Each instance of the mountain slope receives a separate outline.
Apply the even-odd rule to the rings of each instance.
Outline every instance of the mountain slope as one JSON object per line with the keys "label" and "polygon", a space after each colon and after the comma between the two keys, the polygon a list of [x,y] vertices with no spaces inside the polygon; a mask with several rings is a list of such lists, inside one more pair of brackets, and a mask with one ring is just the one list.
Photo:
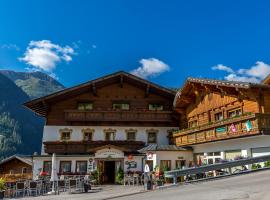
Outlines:
{"label": "mountain slope", "polygon": [[19,87],[32,99],[47,95],[54,92],[64,89],[64,86],[60,83],[51,77],[44,73],[40,72],[17,72],[9,70],[0,70],[0,73],[4,75],[14,82],[14,83]]}
{"label": "mountain slope", "polygon": [[31,154],[36,151],[40,151],[41,139],[42,137],[43,119],[37,117],[33,113],[22,106],[22,102],[23,103],[30,100],[27,94],[12,81],[8,78],[0,73],[0,137],[0,159],[7,156],[17,153]]}

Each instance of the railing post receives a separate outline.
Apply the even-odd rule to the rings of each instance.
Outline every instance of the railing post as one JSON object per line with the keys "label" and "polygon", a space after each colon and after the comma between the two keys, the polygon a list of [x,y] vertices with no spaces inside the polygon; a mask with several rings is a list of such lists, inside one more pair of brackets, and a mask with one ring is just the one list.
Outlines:
{"label": "railing post", "polygon": [[229,171],[230,176],[232,174],[232,170],[230,166],[228,169]]}
{"label": "railing post", "polygon": [[177,184],[177,176],[175,175],[173,175],[173,183],[174,185]]}

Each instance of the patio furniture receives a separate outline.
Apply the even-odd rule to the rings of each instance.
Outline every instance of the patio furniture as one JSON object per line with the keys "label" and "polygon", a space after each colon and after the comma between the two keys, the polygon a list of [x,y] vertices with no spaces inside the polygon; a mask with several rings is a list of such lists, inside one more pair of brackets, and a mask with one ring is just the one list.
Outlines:
{"label": "patio furniture", "polygon": [[58,192],[61,191],[65,192],[66,190],[66,181],[64,180],[59,180],[57,183],[57,188]]}
{"label": "patio furniture", "polygon": [[16,182],[15,192],[15,196],[18,197],[18,194],[22,194],[23,198],[25,195],[26,190],[25,183],[26,182]]}
{"label": "patio furniture", "polygon": [[75,192],[77,188],[77,180],[75,179],[69,179],[67,182],[67,184],[69,192],[71,192],[71,191],[73,188]]}
{"label": "patio furniture", "polygon": [[36,197],[38,193],[38,185],[36,181],[30,181],[28,185],[27,192],[28,196],[30,196],[34,193]]}

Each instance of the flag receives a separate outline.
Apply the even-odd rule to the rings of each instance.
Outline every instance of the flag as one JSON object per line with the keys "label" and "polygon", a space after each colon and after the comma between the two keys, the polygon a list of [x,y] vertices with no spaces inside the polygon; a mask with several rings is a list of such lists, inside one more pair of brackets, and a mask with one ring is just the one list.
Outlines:
{"label": "flag", "polygon": [[231,124],[229,128],[229,130],[233,132],[233,133],[237,132],[236,126],[233,124]]}
{"label": "flag", "polygon": [[252,125],[250,120],[249,120],[245,123],[246,127],[246,130],[249,131],[252,129]]}

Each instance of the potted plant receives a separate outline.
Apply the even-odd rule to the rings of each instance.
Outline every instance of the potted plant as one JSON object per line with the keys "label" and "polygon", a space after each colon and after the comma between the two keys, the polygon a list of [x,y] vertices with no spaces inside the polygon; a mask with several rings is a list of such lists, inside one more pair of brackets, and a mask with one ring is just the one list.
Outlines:
{"label": "potted plant", "polygon": [[122,184],[123,182],[124,176],[124,172],[120,167],[116,175],[116,183],[118,184]]}
{"label": "potted plant", "polygon": [[5,184],[5,180],[2,178],[0,178],[0,199],[3,199],[4,197],[4,193],[6,188]]}

